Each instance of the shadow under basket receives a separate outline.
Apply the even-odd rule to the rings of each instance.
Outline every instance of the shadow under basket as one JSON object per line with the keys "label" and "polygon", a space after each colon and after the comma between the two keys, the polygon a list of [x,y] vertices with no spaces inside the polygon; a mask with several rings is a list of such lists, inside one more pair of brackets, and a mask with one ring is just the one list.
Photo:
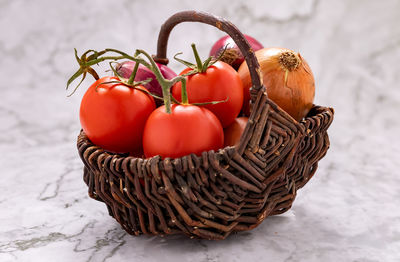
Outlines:
{"label": "shadow under basket", "polygon": [[329,140],[327,130],[333,120],[334,109],[314,105],[307,117],[300,122],[296,121],[269,99],[257,73],[259,66],[253,52],[240,31],[228,21],[203,12],[186,11],[175,14],[163,24],[159,35],[156,62],[167,64],[166,49],[169,33],[176,24],[183,22],[199,22],[212,25],[229,34],[235,41],[248,63],[253,85],[251,92],[252,110],[249,120],[238,146],[224,148],[217,151],[204,152],[199,156],[193,154],[174,159],[155,157],[144,159],[107,152],[90,141],[82,130],[77,143],[80,156],[84,164],[84,180],[88,187],[89,197],[105,203],[111,216],[115,218],[129,234],[138,235],[142,234],[161,235],[182,233],[192,238],[223,239],[233,232],[253,229],[269,216],[283,213],[290,209],[295,198],[297,190],[305,185],[316,171],[320,159],[324,157],[329,147]]}

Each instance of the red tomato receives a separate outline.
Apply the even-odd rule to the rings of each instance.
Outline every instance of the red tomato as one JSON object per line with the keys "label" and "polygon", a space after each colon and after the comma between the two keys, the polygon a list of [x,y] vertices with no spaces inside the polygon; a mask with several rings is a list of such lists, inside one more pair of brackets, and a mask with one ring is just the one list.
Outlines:
{"label": "red tomato", "polygon": [[[197,73],[187,77],[187,90],[189,103],[199,103],[228,100],[227,101],[213,105],[203,105],[202,107],[207,108],[215,114],[221,122],[223,127],[230,125],[239,114],[243,103],[243,85],[237,72],[232,67],[225,63],[219,61],[207,68],[207,70],[203,73]],[[172,93],[175,99],[181,102],[181,81],[172,87]],[[181,72],[181,75],[188,73],[192,69],[188,68]]]}
{"label": "red tomato", "polygon": [[165,113],[165,106],[159,107],[151,114],[146,123],[143,136],[143,147],[146,158],[159,155],[163,158],[169,157],[174,158],[181,157],[193,153],[200,156],[203,151],[216,150],[223,146],[223,129],[217,117],[207,109],[192,105],[180,105],[174,104],[171,108],[172,114]]}
{"label": "red tomato", "polygon": [[246,126],[248,121],[248,117],[240,117],[235,119],[235,120],[231,125],[224,129],[224,146],[235,146],[239,144],[240,138]]}
{"label": "red tomato", "polygon": [[82,128],[90,140],[95,144],[106,150],[119,153],[130,153],[134,155],[139,155],[142,150],[142,136],[145,123],[150,114],[155,108],[155,103],[152,97],[142,91],[119,84],[106,84],[98,85],[101,83],[118,80],[114,77],[103,77],[91,85],[83,97],[80,108],[80,120]]}

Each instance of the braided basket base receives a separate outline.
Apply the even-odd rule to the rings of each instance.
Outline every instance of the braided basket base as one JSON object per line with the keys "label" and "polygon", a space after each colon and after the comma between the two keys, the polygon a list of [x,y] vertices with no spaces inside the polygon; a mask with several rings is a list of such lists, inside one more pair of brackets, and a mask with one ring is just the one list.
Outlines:
{"label": "braided basket base", "polygon": [[194,238],[223,239],[233,232],[249,230],[260,224],[266,217],[283,213],[291,207],[298,189],[304,186],[316,171],[318,162],[326,153],[329,147],[329,140],[327,130],[333,119],[333,109],[318,106],[314,106],[306,119],[298,124],[266,97],[266,93],[257,96],[255,117],[251,117],[242,137],[240,146],[228,147],[215,152],[203,152],[202,156],[190,155],[175,159],[161,159],[157,157],[143,159],[109,153],[91,143],[82,131],[78,138],[78,150],[84,165],[84,180],[89,189],[89,196],[106,204],[110,215],[114,217],[128,233],[135,235],[143,234],[160,235],[182,233]]}

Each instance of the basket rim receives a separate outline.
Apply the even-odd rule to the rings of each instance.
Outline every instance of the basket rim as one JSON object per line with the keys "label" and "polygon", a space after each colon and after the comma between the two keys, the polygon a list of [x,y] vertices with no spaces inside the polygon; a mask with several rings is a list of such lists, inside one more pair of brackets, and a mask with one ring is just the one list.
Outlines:
{"label": "basket rim", "polygon": [[[163,161],[167,159],[170,161],[174,161],[176,159],[180,159],[191,156],[196,154],[189,154],[181,157],[175,158],[163,158],[159,155],[148,158],[144,158],[128,155],[128,153],[118,153],[106,150],[99,146],[94,144],[87,136],[85,132],[81,128],[78,138],[84,139],[86,144],[89,144],[89,147],[96,147],[96,150],[101,150],[101,153],[107,154],[110,156],[114,156],[126,158],[136,159],[140,159],[146,161],[152,161],[156,160]],[[313,115],[307,115],[304,119],[299,122],[295,121],[301,126],[301,131],[306,132],[307,121],[311,121],[317,118],[322,118],[324,114],[330,114],[334,115],[334,109],[331,107],[327,107],[314,104],[310,112],[314,109],[319,109],[320,111]],[[237,149],[238,145],[234,146],[229,146],[221,148],[216,151],[212,150],[202,152],[213,152],[218,155],[222,155],[225,153],[222,151],[226,151],[230,152]],[[290,118],[290,115],[288,114],[271,100],[268,97],[268,102],[272,102],[279,110],[285,112]],[[79,144],[82,144],[78,142],[78,147],[80,147]],[[197,155],[196,155],[198,157],[202,157]]]}

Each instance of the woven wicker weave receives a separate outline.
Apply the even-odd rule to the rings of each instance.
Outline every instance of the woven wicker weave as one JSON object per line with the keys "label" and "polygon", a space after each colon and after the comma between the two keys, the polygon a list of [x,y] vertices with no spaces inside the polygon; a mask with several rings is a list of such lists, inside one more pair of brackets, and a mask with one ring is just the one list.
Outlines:
{"label": "woven wicker weave", "polygon": [[201,156],[189,155],[175,159],[162,159],[158,157],[142,159],[107,152],[92,144],[82,130],[78,138],[78,150],[84,165],[84,180],[89,189],[89,196],[106,204],[110,215],[114,217],[128,233],[136,235],[143,234],[161,235],[183,233],[191,237],[210,239],[223,239],[233,232],[249,230],[260,224],[266,217],[283,213],[290,208],[295,198],[297,190],[305,185],[315,172],[319,161],[326,153],[329,147],[329,140],[327,130],[333,119],[334,112],[332,108],[314,106],[306,118],[300,123],[296,121],[269,99],[260,81],[259,66],[252,50],[240,31],[228,21],[208,14],[192,11],[184,11],[176,14],[166,21],[160,31],[156,61],[167,64],[166,51],[168,37],[173,27],[182,22],[200,22],[212,25],[227,33],[233,38],[244,55],[250,70],[253,86],[251,92],[252,112],[238,147],[227,147],[218,151],[203,152]]}

